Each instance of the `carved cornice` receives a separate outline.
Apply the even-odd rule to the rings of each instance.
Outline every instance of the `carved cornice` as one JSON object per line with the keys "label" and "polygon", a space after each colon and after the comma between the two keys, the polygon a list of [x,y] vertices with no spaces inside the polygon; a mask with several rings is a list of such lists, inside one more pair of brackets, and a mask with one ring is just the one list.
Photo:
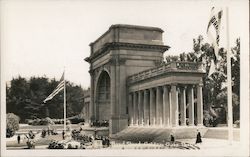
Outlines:
{"label": "carved cornice", "polygon": [[164,45],[157,45],[141,44],[129,43],[115,42],[111,42],[113,43],[108,43],[104,44],[102,48],[101,48],[95,52],[89,57],[85,58],[85,62],[86,61],[90,63],[91,62],[95,59],[105,55],[106,54],[111,50],[118,50],[122,49],[133,50],[137,50],[152,51],[162,52],[162,53],[169,49],[171,47]]}

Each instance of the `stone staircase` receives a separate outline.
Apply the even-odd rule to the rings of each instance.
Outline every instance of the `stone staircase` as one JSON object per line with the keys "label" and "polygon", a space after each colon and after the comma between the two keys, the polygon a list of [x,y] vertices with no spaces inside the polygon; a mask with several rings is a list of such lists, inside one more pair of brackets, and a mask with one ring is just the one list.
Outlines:
{"label": "stone staircase", "polygon": [[194,138],[195,138],[197,133],[197,129],[199,129],[200,132],[203,137],[207,130],[207,128],[203,127],[198,127],[194,126],[196,127],[178,127],[174,128],[158,127],[129,127],[118,133],[112,136],[112,139],[119,141],[129,141],[137,143],[140,142],[152,142],[163,143],[167,141],[170,141],[170,137],[171,133],[174,134],[175,138],[175,139]]}
{"label": "stone staircase", "polygon": [[[228,139],[228,132],[227,127],[215,127],[213,128],[209,128],[205,135],[204,134],[204,138],[209,138],[224,139]],[[234,128],[233,133],[233,140],[239,141],[240,139],[240,129],[238,128]]]}

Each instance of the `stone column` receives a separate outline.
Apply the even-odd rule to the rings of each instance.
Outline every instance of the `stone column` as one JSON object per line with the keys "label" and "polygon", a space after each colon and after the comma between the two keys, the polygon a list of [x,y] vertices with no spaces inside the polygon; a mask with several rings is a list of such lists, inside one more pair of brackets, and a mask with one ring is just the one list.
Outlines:
{"label": "stone column", "polygon": [[189,107],[188,106],[189,113],[189,125],[192,126],[194,125],[194,94],[193,87],[192,85],[189,89],[188,95],[188,99],[189,103],[188,101]]}
{"label": "stone column", "polygon": [[137,103],[138,105],[137,101],[138,103],[137,98],[137,94],[135,91],[133,94],[133,110],[134,116],[133,121],[134,125],[137,125],[138,119],[138,106]]}
{"label": "stone column", "polygon": [[178,113],[178,93],[177,88],[175,84],[174,84],[172,85],[171,86],[171,100],[172,116],[172,126],[174,127],[178,126],[178,120],[179,122]]}
{"label": "stone column", "polygon": [[114,128],[116,128],[115,123],[113,126],[113,122],[112,118],[116,116],[117,114],[117,108],[116,93],[116,76],[115,78],[116,70],[115,65],[111,65],[110,68],[110,82],[111,80],[110,84],[111,88],[110,86],[111,89],[110,90],[111,94],[110,98],[111,108],[111,120],[110,125],[111,123],[110,127],[112,131],[111,132],[112,135]]}
{"label": "stone column", "polygon": [[138,91],[138,124],[141,125],[142,125],[143,117],[143,106],[142,108],[143,104],[143,92],[142,91]]}
{"label": "stone column", "polygon": [[202,90],[202,86],[200,83],[197,87],[197,124],[198,126],[202,126],[203,124],[203,101]]}
{"label": "stone column", "polygon": [[143,102],[144,108],[144,123],[145,125],[149,125],[149,94],[147,90],[144,90],[144,98]]}
{"label": "stone column", "polygon": [[181,117],[181,125],[184,126],[186,125],[186,87],[184,87],[182,88],[181,99],[180,109]]}
{"label": "stone column", "polygon": [[163,97],[161,89],[161,87],[157,87],[156,90],[156,124],[158,125],[162,125],[162,117],[163,107],[162,109],[163,103],[163,99],[162,101]]}
{"label": "stone column", "polygon": [[128,104],[129,112],[129,125],[133,125],[133,97],[132,93],[129,93],[129,106]]}
{"label": "stone column", "polygon": [[154,89],[151,88],[150,91],[150,125],[155,125],[155,96]]}
{"label": "stone column", "polygon": [[89,121],[87,122],[91,123],[91,121],[95,119],[95,109],[94,104],[95,106],[94,102],[95,104],[94,99],[94,87],[95,89],[94,82],[94,76],[95,78],[94,73],[91,69],[90,71],[91,79],[90,94],[90,101],[89,114],[89,118],[88,116]]}
{"label": "stone column", "polygon": [[170,112],[171,114],[170,109],[169,94],[169,92],[167,86],[163,86],[163,125],[168,126],[170,125]]}

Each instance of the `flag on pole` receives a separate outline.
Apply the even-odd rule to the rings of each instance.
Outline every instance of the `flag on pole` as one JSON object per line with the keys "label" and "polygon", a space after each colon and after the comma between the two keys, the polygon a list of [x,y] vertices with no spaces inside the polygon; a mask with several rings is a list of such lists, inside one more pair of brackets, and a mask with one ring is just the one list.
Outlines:
{"label": "flag on pole", "polygon": [[211,62],[208,76],[209,77],[216,71],[215,66],[214,60],[212,58]]}
{"label": "flag on pole", "polygon": [[63,89],[64,89],[64,71],[63,74],[58,85],[57,86],[53,91],[43,102],[45,103],[50,100],[55,96]]}
{"label": "flag on pole", "polygon": [[[209,73],[209,78],[215,71],[215,65],[219,57],[218,51],[219,51],[220,32],[221,20],[223,11],[221,10],[215,13],[214,6],[211,11],[211,15],[207,28],[207,34],[209,39],[214,47],[214,52],[215,58],[211,62]],[[215,31],[212,31],[213,30]],[[213,33],[214,32],[216,33]]]}

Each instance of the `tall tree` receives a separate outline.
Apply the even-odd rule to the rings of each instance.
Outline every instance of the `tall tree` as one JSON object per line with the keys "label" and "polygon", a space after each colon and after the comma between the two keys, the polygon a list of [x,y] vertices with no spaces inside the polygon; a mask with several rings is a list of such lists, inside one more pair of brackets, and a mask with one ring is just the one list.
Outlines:
{"label": "tall tree", "polygon": [[[59,82],[58,80],[52,79],[51,80],[45,77],[32,77],[28,80],[20,76],[17,78],[13,78],[10,83],[10,86],[7,86],[6,91],[6,95],[7,113],[11,112],[17,114],[20,118],[22,123],[26,119],[40,118],[44,118],[48,116],[52,118],[63,118],[63,90],[51,100],[44,105],[43,100],[55,89]],[[82,108],[83,104],[83,90],[81,87],[69,82],[66,82],[67,96],[67,117],[72,116],[79,114]]]}

